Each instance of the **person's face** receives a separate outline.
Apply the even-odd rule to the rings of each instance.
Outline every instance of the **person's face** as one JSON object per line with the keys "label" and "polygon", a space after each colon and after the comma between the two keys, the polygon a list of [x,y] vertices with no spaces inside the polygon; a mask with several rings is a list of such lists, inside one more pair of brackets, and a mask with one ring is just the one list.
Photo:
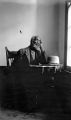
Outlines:
{"label": "person's face", "polygon": [[33,48],[36,50],[40,50],[41,45],[41,41],[37,39],[33,42]]}

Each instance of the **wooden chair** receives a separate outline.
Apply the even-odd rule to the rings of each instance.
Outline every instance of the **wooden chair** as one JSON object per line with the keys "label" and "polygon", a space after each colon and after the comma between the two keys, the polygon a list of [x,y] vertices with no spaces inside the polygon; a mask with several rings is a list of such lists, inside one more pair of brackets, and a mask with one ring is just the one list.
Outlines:
{"label": "wooden chair", "polygon": [[5,47],[6,53],[6,57],[7,65],[8,67],[12,66],[13,63],[17,55],[17,51],[9,51],[7,47]]}

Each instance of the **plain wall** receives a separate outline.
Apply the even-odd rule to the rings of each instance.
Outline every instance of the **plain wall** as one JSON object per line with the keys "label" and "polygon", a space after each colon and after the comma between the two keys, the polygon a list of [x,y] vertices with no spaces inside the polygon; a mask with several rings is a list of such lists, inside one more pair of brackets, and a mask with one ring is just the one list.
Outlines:
{"label": "plain wall", "polygon": [[[0,3],[0,65],[6,65],[6,61],[5,46],[7,46],[9,50],[11,50],[15,51],[21,48],[25,47],[29,45],[29,41],[32,35],[34,35],[36,32],[35,33],[36,29],[36,9],[35,7],[37,6],[32,5],[28,5],[13,3],[9,3],[5,2],[7,3],[3,2],[5,3]],[[21,34],[20,32],[21,29]]]}
{"label": "plain wall", "polygon": [[[22,0],[18,2],[12,1],[7,0],[7,2],[4,0],[1,3],[1,0],[0,1],[0,65],[2,66],[6,65],[6,59],[5,46],[7,46],[9,50],[11,50],[15,51],[21,48],[23,48],[29,45],[31,37],[34,35],[39,35],[42,40],[44,49],[46,51],[47,55],[58,55],[60,58],[60,62],[63,63],[64,61],[64,21],[65,23],[64,16],[64,12],[65,5],[64,7],[64,2],[63,2],[56,0],[34,0],[34,2],[31,1],[33,0],[29,0],[32,2],[25,2],[21,3],[22,1]],[[21,29],[21,34],[20,32]],[[25,1],[27,0],[23,0]]]}
{"label": "plain wall", "polygon": [[55,1],[56,2],[51,3],[53,2],[48,3],[50,2],[43,4],[38,4],[37,11],[37,28],[36,26],[37,31],[36,31],[39,36],[41,36],[41,37],[43,41],[43,45],[46,51],[48,56],[51,55],[59,55],[58,47],[58,43],[59,37],[58,39],[59,31],[59,22],[58,24],[59,16],[59,4]]}
{"label": "plain wall", "polygon": [[65,0],[60,1],[62,0],[60,0],[59,5],[59,54],[61,63],[65,63],[64,62],[65,55],[64,57],[65,52],[64,54],[65,48]]}

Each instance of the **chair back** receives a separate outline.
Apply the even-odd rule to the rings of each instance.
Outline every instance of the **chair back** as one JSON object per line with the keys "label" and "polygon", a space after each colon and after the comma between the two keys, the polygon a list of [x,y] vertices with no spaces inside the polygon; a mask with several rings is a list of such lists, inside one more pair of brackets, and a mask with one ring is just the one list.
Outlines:
{"label": "chair back", "polygon": [[16,56],[17,56],[17,52],[15,51],[9,51],[7,47],[5,47],[6,52],[6,56],[7,66],[10,66],[8,67],[12,66],[12,65],[14,61]]}

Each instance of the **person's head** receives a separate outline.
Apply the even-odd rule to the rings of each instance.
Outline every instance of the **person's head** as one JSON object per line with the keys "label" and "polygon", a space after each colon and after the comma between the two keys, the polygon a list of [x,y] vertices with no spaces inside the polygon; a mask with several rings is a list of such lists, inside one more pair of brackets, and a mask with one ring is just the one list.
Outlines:
{"label": "person's head", "polygon": [[39,37],[40,36],[33,36],[31,39],[30,43],[31,47],[35,48],[38,47],[40,48],[41,46],[42,41],[41,40]]}

